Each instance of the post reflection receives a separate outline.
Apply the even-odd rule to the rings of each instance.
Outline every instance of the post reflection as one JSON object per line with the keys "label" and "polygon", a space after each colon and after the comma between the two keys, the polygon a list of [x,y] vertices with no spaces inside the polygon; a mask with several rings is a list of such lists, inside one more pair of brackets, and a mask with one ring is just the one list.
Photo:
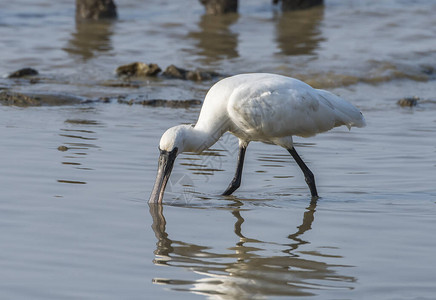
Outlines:
{"label": "post reflection", "polygon": [[311,55],[319,47],[319,43],[323,40],[320,30],[320,25],[324,15],[324,10],[323,6],[318,7],[305,10],[291,11],[287,11],[277,14],[276,31],[276,40],[281,53],[285,55]]}
{"label": "post reflection", "polygon": [[93,58],[96,54],[96,52],[110,52],[113,48],[111,38],[113,34],[113,22],[104,20],[105,21],[100,21],[76,22],[76,30],[72,33],[67,45],[62,49],[71,55],[80,57],[85,60]]}
{"label": "post reflection", "polygon": [[[155,278],[153,282],[172,286],[174,290],[191,292],[205,295],[212,299],[263,299],[269,296],[306,296],[315,295],[317,290],[325,288],[344,289],[353,289],[354,277],[338,274],[338,270],[345,265],[324,263],[323,258],[332,257],[319,252],[313,253],[297,253],[298,246],[309,243],[301,237],[312,228],[316,206],[316,202],[312,202],[304,213],[302,223],[296,232],[290,234],[287,238],[293,242],[283,244],[262,241],[254,238],[246,237],[243,233],[243,225],[246,220],[242,217],[243,209],[243,202],[237,201],[228,207],[229,212],[236,218],[234,225],[234,232],[238,238],[238,243],[229,245],[227,253],[217,253],[213,251],[213,246],[202,246],[169,238],[166,229],[166,221],[163,211],[163,206],[158,204],[150,204],[150,211],[153,221],[152,227],[157,239],[154,264],[182,268],[202,277],[196,280],[189,280],[177,278],[159,279]],[[278,253],[271,255],[267,255],[263,253]],[[340,259],[340,255],[335,258]]]}
{"label": "post reflection", "polygon": [[194,54],[201,56],[204,61],[209,62],[213,62],[217,60],[228,59],[234,58],[239,56],[237,49],[238,45],[238,33],[231,30],[230,26],[237,22],[239,17],[238,14],[228,14],[219,16],[207,15],[203,15],[198,23],[199,30],[188,33],[188,37],[196,40],[196,46],[191,50],[197,52]]}

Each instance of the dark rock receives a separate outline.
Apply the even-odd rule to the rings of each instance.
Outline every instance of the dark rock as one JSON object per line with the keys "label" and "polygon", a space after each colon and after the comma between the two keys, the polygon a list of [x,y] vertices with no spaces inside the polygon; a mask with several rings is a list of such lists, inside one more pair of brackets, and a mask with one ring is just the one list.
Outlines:
{"label": "dark rock", "polygon": [[123,88],[140,88],[141,86],[141,85],[135,82],[129,82],[131,81],[123,82],[111,81],[107,81],[102,83],[101,84],[101,85],[106,87]]}
{"label": "dark rock", "polygon": [[238,0],[200,0],[201,3],[205,6],[206,10],[206,14],[213,15],[219,15],[227,13],[233,13],[237,12],[238,8]]}
{"label": "dark rock", "polygon": [[189,71],[175,66],[176,65],[169,65],[163,73],[163,75],[169,78],[186,79],[186,75],[188,72]]}
{"label": "dark rock", "polygon": [[29,81],[30,84],[36,84],[40,83],[41,79],[39,78],[31,78]]}
{"label": "dark rock", "polygon": [[3,91],[4,92],[0,92],[0,102],[5,105],[24,106],[39,106],[41,101],[37,99],[23,94]]}
{"label": "dark rock", "polygon": [[99,121],[86,119],[68,119],[64,121],[65,123],[77,125],[101,125],[101,123]]}
{"label": "dark rock", "polygon": [[98,100],[102,103],[111,103],[111,101],[110,97],[103,97]]}
{"label": "dark rock", "polygon": [[416,96],[412,97],[409,97],[403,98],[397,101],[397,104],[402,107],[413,107],[417,105],[420,98]]}
{"label": "dark rock", "polygon": [[26,94],[7,91],[0,91],[0,103],[6,105],[10,105],[24,107],[31,106],[52,105],[50,106],[63,105],[68,105],[84,103],[84,99],[75,96],[62,94]]}
{"label": "dark rock", "polygon": [[10,78],[19,78],[27,76],[33,76],[38,75],[38,71],[34,69],[30,68],[22,68],[12,73],[7,77]]}
{"label": "dark rock", "polygon": [[281,1],[282,3],[281,7],[283,11],[293,10],[306,9],[314,6],[323,5],[324,0],[273,0],[273,3],[276,4]]}
{"label": "dark rock", "polygon": [[80,20],[81,19],[95,20],[104,19],[113,19],[117,17],[116,5],[113,0],[76,0],[76,19]]}
{"label": "dark rock", "polygon": [[423,73],[430,76],[434,75],[436,72],[435,67],[428,65],[424,65],[420,66],[421,68],[422,73]]}
{"label": "dark rock", "polygon": [[201,81],[210,80],[214,77],[220,76],[219,75],[219,74],[215,72],[211,71],[204,71],[196,70],[194,71],[188,71],[186,75],[186,79],[192,80],[195,81]]}
{"label": "dark rock", "polygon": [[171,65],[164,71],[163,75],[168,78],[185,79],[183,80],[201,81],[210,80],[215,77],[219,76],[220,75],[216,72],[210,71],[194,70],[192,71],[177,67],[173,65]]}
{"label": "dark rock", "polygon": [[161,68],[156,64],[147,64],[140,62],[135,62],[130,64],[119,66],[116,70],[116,72],[118,76],[125,76],[129,77],[134,76],[138,77],[151,76],[156,76],[160,71],[161,73]]}
{"label": "dark rock", "polygon": [[201,100],[194,99],[182,100],[172,100],[158,99],[142,100],[138,101],[133,99],[127,100],[119,98],[118,101],[119,103],[131,105],[134,104],[140,104],[145,106],[160,107],[181,108],[187,108],[195,106],[198,106],[202,104]]}
{"label": "dark rock", "polygon": [[62,145],[57,148],[59,150],[57,151],[62,151],[63,152],[68,150],[69,148],[66,146]]}

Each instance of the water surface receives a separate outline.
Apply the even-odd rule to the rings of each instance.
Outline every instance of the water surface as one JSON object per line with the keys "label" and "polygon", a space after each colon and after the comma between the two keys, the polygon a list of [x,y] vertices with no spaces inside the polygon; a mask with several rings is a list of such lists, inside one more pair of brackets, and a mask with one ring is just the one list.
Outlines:
{"label": "water surface", "polygon": [[[0,4],[0,74],[4,75],[26,65],[40,71],[37,80],[0,78],[0,88],[18,92],[65,94],[91,99],[110,97],[109,103],[93,102],[73,105],[28,107],[0,106],[0,296],[6,299],[281,299],[285,298],[332,299],[432,299],[436,291],[434,265],[436,201],[436,143],[435,26],[433,1],[327,1],[325,8],[281,14],[266,1],[241,1],[240,14],[221,17],[205,17],[198,1],[120,1],[118,22],[75,24],[72,1],[55,2],[22,0]],[[177,160],[162,206],[147,203],[156,173],[159,137],[169,126],[196,121],[200,108],[177,109],[120,104],[115,100],[121,95],[128,99],[202,99],[213,81],[195,82],[160,78],[134,81],[136,87],[117,87],[110,84],[123,82],[113,74],[118,65],[135,61],[156,62],[164,68],[171,64],[191,69],[202,68],[229,75],[244,72],[273,72],[293,76],[341,95],[359,107],[367,119],[368,127],[360,129],[339,128],[309,139],[295,138],[297,149],[316,176],[320,199],[313,203],[300,170],[283,148],[253,142],[248,148],[241,188],[229,197],[220,196],[232,178],[237,157],[237,139],[227,134],[204,155],[182,154]],[[416,108],[400,108],[396,103],[399,98],[417,95],[421,100]]]}

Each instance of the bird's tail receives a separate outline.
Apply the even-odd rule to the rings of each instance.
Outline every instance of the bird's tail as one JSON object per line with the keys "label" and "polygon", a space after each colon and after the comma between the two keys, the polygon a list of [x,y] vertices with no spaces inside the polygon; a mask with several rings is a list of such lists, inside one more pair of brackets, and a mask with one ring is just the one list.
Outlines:
{"label": "bird's tail", "polygon": [[365,119],[363,115],[359,109],[349,102],[327,91],[323,90],[317,90],[323,101],[325,101],[328,106],[332,107],[336,111],[335,116],[336,114],[336,122],[335,127],[337,126],[346,125],[349,129],[352,127],[365,127],[366,123]]}

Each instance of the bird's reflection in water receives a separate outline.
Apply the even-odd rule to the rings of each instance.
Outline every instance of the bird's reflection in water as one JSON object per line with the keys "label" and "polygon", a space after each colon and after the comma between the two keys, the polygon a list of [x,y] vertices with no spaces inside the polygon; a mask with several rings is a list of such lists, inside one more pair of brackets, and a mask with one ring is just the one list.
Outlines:
{"label": "bird's reflection in water", "polygon": [[97,53],[110,52],[113,48],[111,38],[113,34],[113,22],[106,20],[101,21],[76,22],[76,31],[72,33],[71,37],[66,46],[62,49],[71,55],[81,57],[84,61],[93,58]]}
{"label": "bird's reflection in water", "polygon": [[[228,248],[231,253],[214,253],[211,247],[197,245],[169,238],[166,232],[166,222],[163,212],[163,206],[158,204],[150,204],[150,210],[153,220],[152,226],[157,239],[154,264],[183,268],[194,272],[203,278],[195,280],[172,279],[154,279],[154,283],[172,285],[174,289],[207,295],[211,299],[263,299],[269,296],[308,296],[316,294],[316,290],[323,289],[353,289],[354,277],[337,274],[337,269],[347,266],[323,262],[323,257],[330,257],[319,252],[313,253],[297,253],[298,246],[309,243],[301,238],[306,231],[310,230],[313,223],[316,206],[316,202],[312,202],[304,213],[303,220],[297,231],[287,237],[293,242],[283,244],[267,242],[247,237],[243,233],[242,226],[245,221],[241,214],[243,210],[243,202],[237,200],[227,208],[236,219],[234,226],[234,232],[239,240],[236,245],[230,244]],[[283,254],[268,256],[262,254],[267,252],[271,247],[274,252]]]}
{"label": "bird's reflection in water", "polygon": [[309,207],[307,207],[305,213],[304,211],[303,221],[301,225],[297,227],[299,229],[294,233],[289,235],[288,238],[295,242],[288,244],[290,248],[283,251],[285,252],[292,256],[297,256],[294,251],[301,245],[310,243],[300,238],[300,236],[304,234],[307,231],[311,229],[312,224],[314,220],[314,212],[315,214],[317,200],[312,200]]}
{"label": "bird's reflection in water", "polygon": [[319,43],[323,40],[320,30],[320,25],[324,14],[324,10],[322,6],[305,10],[288,11],[277,14],[276,33],[276,40],[281,53],[285,55],[311,55],[319,47]]}

